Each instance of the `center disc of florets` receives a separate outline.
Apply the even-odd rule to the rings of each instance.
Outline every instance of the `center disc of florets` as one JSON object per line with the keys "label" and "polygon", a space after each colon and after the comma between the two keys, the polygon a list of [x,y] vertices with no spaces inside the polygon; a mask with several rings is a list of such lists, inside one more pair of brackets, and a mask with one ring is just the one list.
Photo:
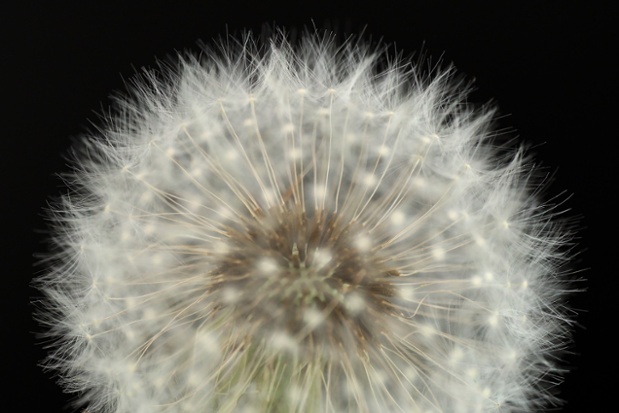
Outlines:
{"label": "center disc of florets", "polygon": [[390,299],[394,294],[391,279],[398,274],[387,266],[372,238],[362,225],[344,219],[340,215],[317,209],[308,214],[300,208],[286,208],[267,212],[261,211],[239,225],[227,228],[226,248],[213,275],[222,311],[230,311],[239,325],[246,325],[245,333],[260,337],[283,335],[292,343],[326,346],[363,345],[381,332],[385,319],[391,312]]}

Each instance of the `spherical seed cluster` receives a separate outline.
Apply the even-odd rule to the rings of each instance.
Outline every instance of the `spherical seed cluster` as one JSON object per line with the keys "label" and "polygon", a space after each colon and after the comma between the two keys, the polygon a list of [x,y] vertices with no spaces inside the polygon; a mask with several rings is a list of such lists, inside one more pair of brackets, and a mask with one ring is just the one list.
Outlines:
{"label": "spherical seed cluster", "polygon": [[559,247],[565,239],[526,188],[530,176],[520,151],[500,159],[487,142],[490,114],[473,114],[462,102],[463,91],[451,84],[447,73],[426,79],[393,64],[378,76],[375,69],[381,55],[353,42],[334,49],[330,39],[309,35],[296,49],[277,36],[265,50],[252,46],[251,38],[224,56],[182,60],[179,70],[166,72],[166,81],[142,80],[133,98],[120,102],[118,113],[100,136],[84,141],[71,184],[73,191],[55,210],[57,262],[39,282],[48,297],[39,316],[57,342],[47,365],[62,372],[67,390],[78,393],[90,412],[140,413],[253,412],[447,412],[522,412],[540,408],[550,400],[543,382],[558,372],[551,353],[564,344],[566,319],[558,302],[562,291],[556,277]]}

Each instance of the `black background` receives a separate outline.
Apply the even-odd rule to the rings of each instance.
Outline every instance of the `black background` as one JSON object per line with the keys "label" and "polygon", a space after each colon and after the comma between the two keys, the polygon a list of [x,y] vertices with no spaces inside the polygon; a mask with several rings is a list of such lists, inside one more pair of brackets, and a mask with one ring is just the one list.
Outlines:
{"label": "black background", "polygon": [[239,34],[244,28],[260,33],[265,23],[289,29],[306,27],[331,28],[343,34],[365,30],[365,37],[393,44],[406,55],[423,50],[428,57],[454,63],[461,74],[474,81],[476,88],[469,100],[480,105],[493,100],[502,114],[498,127],[513,127],[523,141],[533,146],[536,159],[554,173],[547,196],[560,195],[570,216],[579,217],[580,253],[574,264],[588,280],[577,285],[588,290],[572,297],[569,303],[580,311],[571,354],[565,359],[572,371],[566,376],[559,395],[568,402],[562,412],[611,411],[616,399],[617,340],[611,337],[617,325],[617,227],[616,174],[617,154],[616,67],[610,63],[617,59],[616,15],[608,2],[549,1],[519,2],[417,1],[331,2],[324,6],[313,2],[276,6],[260,1],[244,2],[216,1],[122,2],[28,2],[3,10],[2,25],[2,146],[2,206],[7,231],[2,238],[2,261],[9,264],[2,273],[2,353],[0,369],[9,386],[2,386],[4,403],[13,404],[12,411],[61,413],[68,398],[36,364],[45,355],[32,334],[38,328],[31,320],[30,298],[37,293],[28,286],[33,274],[33,252],[45,250],[40,231],[46,228],[41,213],[49,196],[62,193],[61,183],[53,174],[68,170],[64,157],[70,145],[110,103],[110,93],[125,89],[124,82],[143,67],[155,67],[157,58],[165,59],[178,51],[199,50],[198,40],[208,43],[227,32]]}

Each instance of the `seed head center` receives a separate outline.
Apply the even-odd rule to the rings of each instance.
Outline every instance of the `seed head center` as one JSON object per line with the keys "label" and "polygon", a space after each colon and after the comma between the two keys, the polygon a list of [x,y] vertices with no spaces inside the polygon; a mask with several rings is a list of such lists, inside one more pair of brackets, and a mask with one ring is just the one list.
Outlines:
{"label": "seed head center", "polygon": [[240,226],[228,229],[228,252],[220,258],[218,269],[212,274],[217,281],[216,287],[221,293],[223,306],[232,307],[240,323],[247,319],[255,320],[251,326],[260,326],[260,332],[284,331],[292,336],[304,335],[304,340],[342,341],[345,335],[365,341],[378,332],[381,317],[389,315],[391,310],[388,304],[394,292],[390,280],[398,273],[387,267],[362,225],[343,220],[339,215],[318,210],[309,215],[298,207],[285,210],[262,212],[256,218],[248,219]]}

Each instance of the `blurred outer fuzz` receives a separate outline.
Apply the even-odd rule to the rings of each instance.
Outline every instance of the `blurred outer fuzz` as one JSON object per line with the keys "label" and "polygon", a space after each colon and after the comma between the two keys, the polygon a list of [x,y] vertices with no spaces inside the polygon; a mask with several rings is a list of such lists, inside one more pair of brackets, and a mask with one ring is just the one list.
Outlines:
{"label": "blurred outer fuzz", "polygon": [[184,412],[424,412],[520,412],[536,410],[553,401],[545,383],[559,380],[554,355],[566,344],[569,321],[560,302],[565,287],[556,269],[564,260],[558,251],[570,236],[551,222],[551,213],[534,199],[530,172],[521,151],[502,156],[489,144],[491,112],[473,113],[464,103],[465,91],[452,81],[450,71],[421,76],[403,61],[385,60],[384,53],[351,41],[337,47],[333,37],[309,34],[294,48],[281,33],[260,47],[249,36],[205,58],[182,58],[177,69],[164,69],[163,81],[151,73],[138,81],[132,97],[119,100],[116,113],[98,135],[85,140],[77,153],[75,171],[67,180],[71,191],[52,212],[55,236],[49,271],[37,283],[47,296],[38,315],[54,344],[46,366],[61,373],[64,388],[78,395],[87,412],[123,413]]}

